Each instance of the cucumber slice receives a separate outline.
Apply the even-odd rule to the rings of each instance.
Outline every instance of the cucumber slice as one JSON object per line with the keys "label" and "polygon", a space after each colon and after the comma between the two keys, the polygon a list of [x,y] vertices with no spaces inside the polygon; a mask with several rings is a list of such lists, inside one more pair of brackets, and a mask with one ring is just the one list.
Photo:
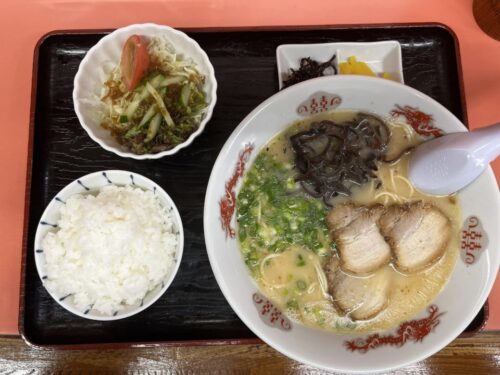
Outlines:
{"label": "cucumber slice", "polygon": [[132,119],[133,116],[139,107],[140,104],[142,100],[141,98],[136,96],[136,97],[129,105],[126,109],[125,111],[125,115],[129,120]]}
{"label": "cucumber slice", "polygon": [[190,96],[191,92],[191,86],[188,82],[188,84],[185,84],[182,88],[180,96],[181,104],[186,107],[188,106]]}
{"label": "cucumber slice", "polygon": [[158,109],[156,104],[152,104],[147,111],[143,117],[139,125],[139,127],[141,127],[151,120],[154,115],[158,112]]}
{"label": "cucumber slice", "polygon": [[173,84],[178,84],[182,83],[187,79],[183,76],[173,76],[175,77],[170,77],[166,78],[160,83],[159,87],[166,87]]}
{"label": "cucumber slice", "polygon": [[156,135],[159,129],[161,123],[162,117],[160,113],[157,113],[150,122],[146,137],[144,140],[145,144],[146,143],[150,142]]}
{"label": "cucumber slice", "polygon": [[170,115],[163,101],[163,100],[157,90],[148,82],[147,84],[146,82],[146,87],[150,94],[152,95],[156,102],[160,111],[160,112],[165,120],[167,125],[174,128],[175,124]]}

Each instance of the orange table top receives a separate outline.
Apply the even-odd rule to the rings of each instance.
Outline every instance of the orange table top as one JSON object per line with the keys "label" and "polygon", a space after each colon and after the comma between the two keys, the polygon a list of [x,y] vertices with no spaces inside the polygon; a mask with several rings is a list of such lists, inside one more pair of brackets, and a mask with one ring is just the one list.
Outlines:
{"label": "orange table top", "polygon": [[[3,135],[0,139],[0,168],[3,172],[4,183],[0,184],[0,222],[2,246],[0,254],[0,334],[18,334],[17,325],[24,212],[32,67],[34,47],[41,36],[52,30],[72,29],[114,28],[133,23],[152,22],[178,27],[211,27],[297,25],[328,25],[378,23],[440,22],[450,27],[457,34],[460,46],[469,124],[472,129],[500,120],[500,43],[484,34],[474,21],[472,10],[472,0],[351,0],[346,2],[317,0],[257,0],[249,1],[227,0],[168,0],[158,1],[86,0],[7,0],[2,3],[0,19],[0,44],[2,48],[2,58],[0,102],[0,125]],[[487,328],[500,330],[500,281],[498,280],[490,298],[490,317]],[[500,181],[500,159],[492,165]]]}

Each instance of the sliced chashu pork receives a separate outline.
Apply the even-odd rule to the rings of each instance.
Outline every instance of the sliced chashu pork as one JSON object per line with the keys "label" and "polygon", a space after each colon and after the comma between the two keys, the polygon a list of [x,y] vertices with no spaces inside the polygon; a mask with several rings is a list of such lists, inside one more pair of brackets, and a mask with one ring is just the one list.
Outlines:
{"label": "sliced chashu pork", "polygon": [[330,264],[326,269],[326,274],[330,293],[333,299],[335,306],[343,313],[349,316],[354,320],[365,320],[373,318],[387,307],[389,295],[391,274],[388,267],[384,267],[371,275],[366,277],[358,277],[349,275],[343,272],[338,265],[338,260],[332,257]]}
{"label": "sliced chashu pork", "polygon": [[407,204],[390,206],[380,218],[378,224],[381,232],[385,237],[389,243],[395,255],[395,264],[400,271],[409,272],[414,272],[422,269],[440,258],[444,251],[450,236],[451,230],[449,219],[437,208],[430,204],[426,204],[420,201]]}
{"label": "sliced chashu pork", "polygon": [[381,234],[377,225],[377,222],[384,210],[383,206],[378,205],[370,208],[362,207],[357,207],[351,204],[346,204],[337,206],[331,210],[327,217],[327,222],[330,229],[331,236],[335,240],[340,257],[341,267],[346,271],[357,274],[368,274],[378,269],[389,262],[391,255],[390,247]]}

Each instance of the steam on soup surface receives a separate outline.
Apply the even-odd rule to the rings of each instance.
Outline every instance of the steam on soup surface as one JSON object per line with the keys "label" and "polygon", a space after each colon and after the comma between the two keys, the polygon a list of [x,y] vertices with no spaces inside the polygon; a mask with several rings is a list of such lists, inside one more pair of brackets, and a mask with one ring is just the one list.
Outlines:
{"label": "steam on soup surface", "polygon": [[391,328],[403,321],[410,319],[434,299],[446,283],[456,262],[459,244],[460,210],[456,196],[429,196],[415,190],[408,180],[408,149],[422,142],[422,138],[406,123],[385,122],[372,115],[356,112],[333,112],[316,116],[293,124],[263,147],[246,175],[237,200],[238,237],[243,258],[260,290],[291,318],[306,325],[336,332],[371,332]]}

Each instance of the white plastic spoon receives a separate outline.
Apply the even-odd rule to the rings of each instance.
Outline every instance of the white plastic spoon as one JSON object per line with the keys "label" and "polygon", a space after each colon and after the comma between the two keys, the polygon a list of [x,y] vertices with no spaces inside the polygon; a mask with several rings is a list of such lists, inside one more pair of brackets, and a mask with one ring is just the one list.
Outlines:
{"label": "white plastic spoon", "polygon": [[419,190],[425,193],[439,195],[448,195],[460,190],[475,180],[480,175],[490,162],[500,155],[500,122],[471,132],[453,133],[431,140],[420,145],[413,151],[410,157],[409,172],[409,177],[414,186]]}

